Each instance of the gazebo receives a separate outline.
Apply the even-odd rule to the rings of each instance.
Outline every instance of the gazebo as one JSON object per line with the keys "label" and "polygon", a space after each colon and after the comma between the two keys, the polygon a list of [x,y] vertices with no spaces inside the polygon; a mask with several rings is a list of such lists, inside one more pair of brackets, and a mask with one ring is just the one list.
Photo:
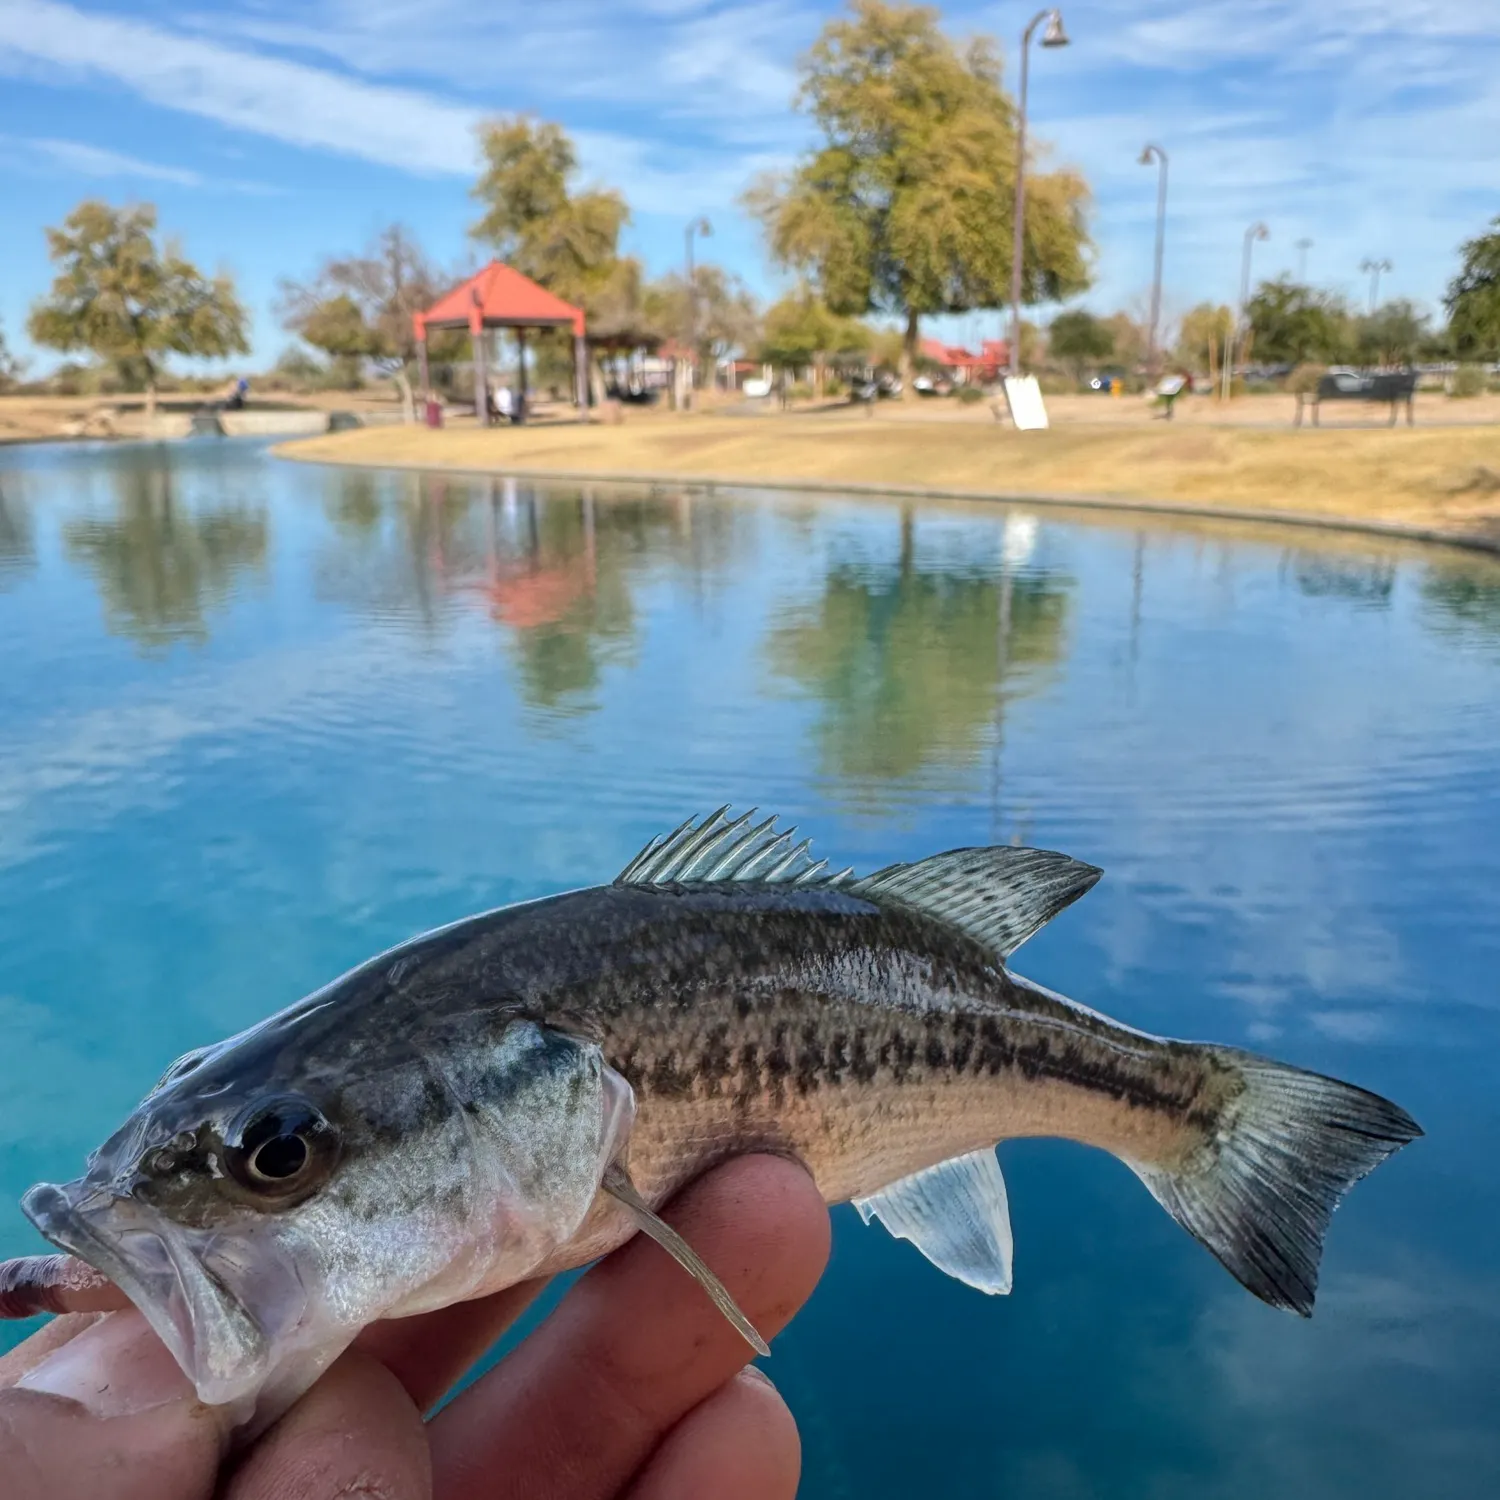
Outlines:
{"label": "gazebo", "polygon": [[584,311],[572,306],[517,271],[498,261],[493,261],[424,312],[413,314],[420,377],[424,396],[431,394],[426,339],[429,330],[470,330],[473,345],[476,416],[481,425],[488,424],[487,373],[483,332],[491,327],[515,329],[520,347],[521,411],[525,413],[525,333],[526,329],[571,328],[573,334],[575,393],[581,420],[587,420],[588,390]]}

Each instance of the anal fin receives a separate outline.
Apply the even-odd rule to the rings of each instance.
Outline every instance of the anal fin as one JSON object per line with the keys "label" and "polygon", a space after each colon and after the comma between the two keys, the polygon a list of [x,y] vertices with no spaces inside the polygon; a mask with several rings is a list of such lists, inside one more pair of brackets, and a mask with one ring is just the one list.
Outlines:
{"label": "anal fin", "polygon": [[865,1223],[877,1217],[893,1236],[910,1241],[928,1260],[949,1275],[989,1294],[1006,1294],[1011,1290],[1013,1247],[1006,1188],[994,1149],[987,1149],[943,1162],[900,1180],[873,1195],[853,1202]]}

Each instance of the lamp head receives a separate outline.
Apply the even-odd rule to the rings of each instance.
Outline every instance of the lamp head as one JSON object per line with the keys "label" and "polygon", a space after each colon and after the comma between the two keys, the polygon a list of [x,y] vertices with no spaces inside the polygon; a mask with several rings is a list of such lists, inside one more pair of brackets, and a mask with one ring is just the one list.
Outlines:
{"label": "lamp head", "polygon": [[1065,30],[1060,10],[1054,8],[1049,15],[1046,29],[1041,39],[1040,45],[1045,48],[1060,48],[1071,44]]}

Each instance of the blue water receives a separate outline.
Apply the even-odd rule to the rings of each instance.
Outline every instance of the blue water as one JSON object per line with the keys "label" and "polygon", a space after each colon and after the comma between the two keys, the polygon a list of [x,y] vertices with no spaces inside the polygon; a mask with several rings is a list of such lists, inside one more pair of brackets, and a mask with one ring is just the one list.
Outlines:
{"label": "blue water", "polygon": [[727,800],[786,813],[816,835],[820,851],[865,868],[959,844],[1017,838],[1101,863],[1106,881],[1024,950],[1022,971],[1140,1027],[1259,1048],[1389,1093],[1430,1132],[1354,1192],[1332,1227],[1317,1317],[1306,1323],[1258,1304],[1181,1232],[1118,1163],[1061,1142],[1002,1146],[1017,1242],[1015,1294],[983,1299],[841,1208],[831,1271],[769,1366],[803,1424],[807,1497],[1491,1497],[1500,1492],[1500,1089],[1500,567],[1479,559],[1306,533],[835,498],[533,488],[289,466],[251,445],[0,450],[0,1255],[39,1248],[14,1201],[34,1179],[67,1177],[178,1053],[251,1023],[394,940],[476,909],[608,878],[655,832]]}

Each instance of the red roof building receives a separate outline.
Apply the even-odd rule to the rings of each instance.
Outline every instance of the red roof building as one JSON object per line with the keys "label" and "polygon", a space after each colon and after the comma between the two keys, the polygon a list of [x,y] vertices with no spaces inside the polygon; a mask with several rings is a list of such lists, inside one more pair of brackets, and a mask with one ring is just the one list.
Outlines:
{"label": "red roof building", "polygon": [[487,424],[489,411],[484,334],[488,328],[515,329],[520,345],[520,372],[524,413],[525,379],[525,330],[530,329],[570,329],[574,340],[575,391],[581,419],[587,419],[587,361],[585,313],[502,262],[493,261],[426,310],[412,315],[423,391],[430,392],[427,358],[428,331],[468,329],[473,340],[476,414],[482,426]]}
{"label": "red roof building", "polygon": [[976,354],[961,346],[949,346],[936,339],[926,338],[921,341],[921,355],[940,366],[956,379],[966,382],[986,382],[995,380],[1008,365],[1009,347],[1007,340],[984,340],[980,353]]}

